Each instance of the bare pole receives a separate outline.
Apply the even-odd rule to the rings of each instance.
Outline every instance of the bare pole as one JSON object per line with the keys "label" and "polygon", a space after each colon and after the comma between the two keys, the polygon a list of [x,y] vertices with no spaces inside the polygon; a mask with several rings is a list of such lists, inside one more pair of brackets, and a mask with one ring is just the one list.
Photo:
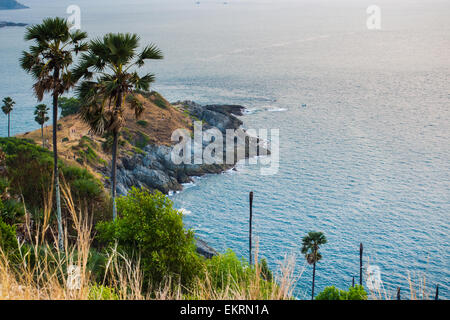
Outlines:
{"label": "bare pole", "polygon": [[401,293],[401,289],[399,286],[397,289],[397,300],[401,300],[401,294],[400,291]]}
{"label": "bare pole", "polygon": [[364,244],[360,243],[360,286],[362,286],[363,278],[363,274],[362,276],[363,272],[363,245]]}
{"label": "bare pole", "polygon": [[249,223],[249,262],[251,266],[252,264],[252,216],[253,198],[253,192],[250,192],[249,197],[249,206],[250,210]]}
{"label": "bare pole", "polygon": [[438,283],[436,287],[435,300],[439,300],[439,285]]}

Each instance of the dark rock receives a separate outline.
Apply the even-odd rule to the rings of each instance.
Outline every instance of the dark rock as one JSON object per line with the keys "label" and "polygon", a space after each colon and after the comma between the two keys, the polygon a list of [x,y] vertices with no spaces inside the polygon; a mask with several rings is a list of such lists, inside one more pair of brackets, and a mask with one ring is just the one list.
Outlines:
{"label": "dark rock", "polygon": [[218,254],[216,250],[215,250],[211,247],[203,240],[197,237],[196,238],[196,247],[197,253],[198,253],[208,259],[210,259]]}

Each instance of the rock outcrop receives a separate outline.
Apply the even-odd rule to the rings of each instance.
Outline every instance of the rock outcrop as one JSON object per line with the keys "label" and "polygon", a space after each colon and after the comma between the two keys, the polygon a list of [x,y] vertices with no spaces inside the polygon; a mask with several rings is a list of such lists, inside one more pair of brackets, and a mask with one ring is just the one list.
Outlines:
{"label": "rock outcrop", "polygon": [[[118,165],[117,178],[117,194],[125,195],[131,187],[145,187],[151,189],[158,190],[166,194],[170,191],[178,191],[182,189],[182,184],[191,182],[193,176],[200,176],[211,173],[219,173],[232,168],[240,159],[235,156],[235,161],[231,164],[196,164],[190,163],[174,164],[171,158],[173,146],[157,145],[150,145],[144,146],[143,153],[132,155],[134,156],[121,158]],[[182,105],[186,112],[195,119],[201,120],[204,124],[204,130],[212,127],[216,127],[225,135],[227,129],[231,129],[235,130],[240,129],[243,123],[234,115],[241,115],[245,108],[241,106],[227,105],[214,105],[202,106],[190,101],[176,102],[172,105]],[[241,148],[245,148],[245,157],[249,157],[245,139],[235,141],[235,150]],[[255,138],[247,136],[247,140],[251,140]],[[244,129],[242,134],[246,135]]]}

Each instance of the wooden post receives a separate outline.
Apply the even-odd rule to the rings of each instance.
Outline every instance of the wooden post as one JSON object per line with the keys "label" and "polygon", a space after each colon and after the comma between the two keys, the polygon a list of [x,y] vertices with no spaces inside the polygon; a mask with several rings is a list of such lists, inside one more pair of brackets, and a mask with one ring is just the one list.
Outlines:
{"label": "wooden post", "polygon": [[352,279],[352,287],[356,286],[355,285],[355,276],[353,276]]}
{"label": "wooden post", "polygon": [[363,245],[364,244],[360,243],[360,286],[362,286],[363,279],[362,275],[363,271]]}
{"label": "wooden post", "polygon": [[439,300],[439,285],[438,283],[436,287],[435,300]]}
{"label": "wooden post", "polygon": [[249,223],[249,264],[252,265],[252,215],[253,197],[253,192],[250,192],[249,199],[250,210]]}
{"label": "wooden post", "polygon": [[401,289],[399,286],[397,289],[397,300],[401,300],[401,294],[400,291],[401,293]]}

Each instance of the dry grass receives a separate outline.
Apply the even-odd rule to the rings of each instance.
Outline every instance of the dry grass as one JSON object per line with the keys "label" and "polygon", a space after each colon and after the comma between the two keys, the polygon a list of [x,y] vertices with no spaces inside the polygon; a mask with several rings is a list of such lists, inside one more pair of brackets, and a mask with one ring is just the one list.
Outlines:
{"label": "dry grass", "polygon": [[[89,269],[88,264],[91,253],[92,235],[92,222],[87,213],[76,210],[69,188],[63,182],[62,193],[65,204],[69,210],[77,236],[75,241],[69,241],[65,236],[65,252],[58,249],[56,236],[51,244],[44,241],[43,236],[49,228],[48,217],[44,219],[43,225],[36,225],[32,231],[30,218],[26,218],[26,227],[28,234],[27,244],[19,244],[19,253],[12,258],[4,253],[0,247],[0,300],[77,300],[100,299],[143,300],[151,299],[162,300],[180,300],[187,299],[210,300],[233,300],[290,299],[296,279],[293,274],[294,266],[294,259],[288,259],[281,265],[276,282],[266,282],[261,277],[261,268],[258,262],[258,253],[255,254],[255,276],[251,277],[246,283],[241,283],[218,290],[211,285],[213,279],[206,273],[189,288],[185,288],[178,284],[174,284],[169,277],[161,286],[143,290],[143,273],[140,267],[139,259],[131,259],[116,249],[111,247],[107,253],[104,275],[102,283],[96,283],[93,275]],[[79,278],[74,280],[70,275],[74,269],[79,270]],[[50,199],[44,217],[49,216],[52,204]]]}

